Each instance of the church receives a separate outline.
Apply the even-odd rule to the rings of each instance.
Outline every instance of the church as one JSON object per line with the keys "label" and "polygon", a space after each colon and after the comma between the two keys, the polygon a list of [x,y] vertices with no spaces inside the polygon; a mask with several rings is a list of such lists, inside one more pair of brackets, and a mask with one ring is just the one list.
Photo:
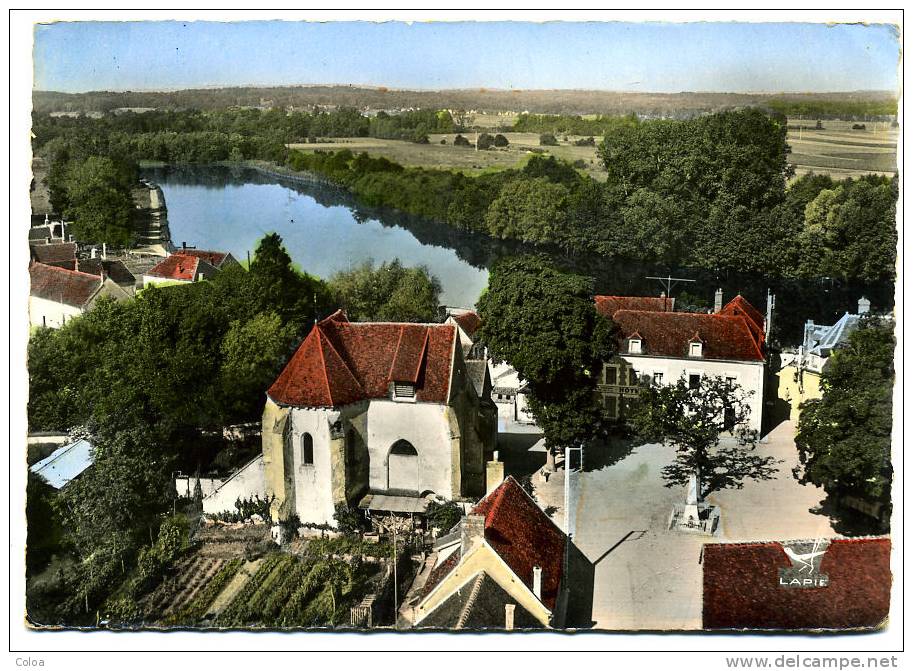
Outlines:
{"label": "church", "polygon": [[[456,327],[451,324],[376,323],[350,322],[340,310],[315,325],[268,391],[262,420],[263,468],[267,491],[276,496],[271,513],[275,523],[297,515],[302,523],[335,525],[333,515],[337,504],[366,508],[371,500],[386,501],[392,512],[420,512],[433,496],[451,500],[475,500],[485,494],[485,464],[495,449],[496,409],[490,398],[490,380],[475,380],[476,372],[466,363]],[[487,375],[487,367],[480,367],[481,374]]]}

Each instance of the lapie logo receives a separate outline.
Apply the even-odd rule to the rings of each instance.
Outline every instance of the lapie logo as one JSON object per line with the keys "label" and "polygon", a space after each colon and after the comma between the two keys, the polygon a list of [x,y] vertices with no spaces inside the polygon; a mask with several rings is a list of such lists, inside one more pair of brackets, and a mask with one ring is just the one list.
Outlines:
{"label": "lapie logo", "polygon": [[792,563],[792,567],[779,569],[779,586],[787,588],[820,588],[828,586],[828,575],[820,573],[820,565],[829,545],[830,541],[823,539],[819,539],[812,541],[799,541],[782,544],[785,553]]}

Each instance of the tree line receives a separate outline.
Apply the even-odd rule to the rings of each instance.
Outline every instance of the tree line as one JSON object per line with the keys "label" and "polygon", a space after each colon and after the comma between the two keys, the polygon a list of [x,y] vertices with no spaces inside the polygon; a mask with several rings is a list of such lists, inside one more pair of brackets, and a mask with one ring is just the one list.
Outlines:
{"label": "tree line", "polygon": [[896,241],[895,214],[898,180],[874,176],[837,181],[825,176],[805,176],[786,187],[792,175],[785,117],[750,109],[704,116],[686,121],[661,120],[618,124],[599,144],[596,152],[608,175],[604,184],[549,156],[534,155],[524,167],[469,176],[452,170],[407,168],[385,159],[345,151],[289,151],[284,143],[300,141],[319,127],[322,133],[346,135],[440,131],[453,122],[449,115],[433,112],[368,119],[354,110],[293,114],[277,111],[239,110],[111,115],[98,119],[36,118],[36,146],[47,155],[104,156],[119,161],[208,162],[257,158],[312,172],[345,186],[368,205],[391,207],[461,229],[528,243],[555,245],[567,251],[672,265],[793,276],[823,276],[870,281],[893,279]]}
{"label": "tree line", "polygon": [[596,115],[592,117],[585,117],[577,115],[549,115],[524,113],[517,117],[512,128],[513,132],[544,133],[561,134],[585,136],[606,136],[621,127],[638,125],[639,121],[637,114],[621,115]]}
{"label": "tree line", "polygon": [[654,121],[621,127],[602,141],[597,152],[609,176],[604,185],[550,156],[532,156],[524,167],[469,176],[453,171],[403,167],[391,161],[345,150],[337,152],[291,152],[287,163],[292,169],[313,172],[345,186],[368,205],[390,207],[498,238],[557,246],[568,251],[672,265],[764,273],[773,276],[834,277],[872,281],[893,279],[895,271],[897,179],[874,176],[838,181],[827,176],[807,175],[786,186],[793,172],[787,161],[786,126],[783,117],[769,117],[755,110],[717,114],[688,121]]}

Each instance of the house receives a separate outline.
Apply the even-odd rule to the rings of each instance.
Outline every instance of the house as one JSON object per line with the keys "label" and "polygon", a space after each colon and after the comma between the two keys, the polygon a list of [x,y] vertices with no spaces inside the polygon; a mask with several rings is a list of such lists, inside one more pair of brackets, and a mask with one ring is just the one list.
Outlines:
{"label": "house", "polygon": [[703,628],[708,629],[778,629],[801,630],[871,628],[882,626],[888,616],[891,596],[890,539],[885,537],[870,537],[807,541],[704,544],[702,555],[703,583]]}
{"label": "house", "polygon": [[29,244],[32,245],[59,243],[64,241],[64,226],[63,222],[51,222],[46,219],[44,224],[30,227],[28,235]]}
{"label": "house", "polygon": [[[484,374],[490,397],[497,405],[499,417],[511,421],[534,425],[534,420],[527,410],[526,386],[513,367],[505,362],[495,363],[489,359],[487,349],[478,339],[478,330],[482,323],[477,313],[466,308],[447,308],[447,316],[445,323],[453,325],[457,327],[467,364],[474,370],[477,361],[484,361]],[[476,374],[481,381],[483,374],[482,370],[477,370]]]}
{"label": "house", "polygon": [[129,270],[123,262],[119,260],[99,258],[91,258],[87,259],[75,259],[47,264],[55,266],[90,274],[100,277],[105,276],[132,295],[136,289],[136,278]]}
{"label": "house", "polygon": [[64,325],[68,320],[80,315],[90,309],[101,297],[108,297],[118,301],[130,298],[132,294],[119,285],[106,275],[97,275],[32,261],[29,267],[30,280],[29,313],[31,326],[58,328]]}
{"label": "house", "polygon": [[740,295],[723,307],[722,292],[718,290],[713,313],[674,312],[669,309],[669,298],[645,299],[641,297],[596,297],[596,309],[618,325],[619,355],[604,365],[601,379],[597,385],[608,418],[622,420],[626,415],[630,402],[640,393],[640,385],[647,383],[657,385],[674,383],[683,377],[692,388],[698,386],[703,376],[719,376],[751,393],[747,400],[750,410],[749,428],[761,431],[765,372],[765,325],[763,315]]}
{"label": "house", "polygon": [[803,401],[822,398],[822,391],[820,386],[821,376],[827,367],[830,355],[835,349],[849,342],[849,336],[857,327],[860,321],[870,310],[870,301],[864,297],[859,300],[856,314],[846,313],[831,326],[815,324],[814,320],[808,320],[805,325],[802,345],[795,349],[781,353],[780,370],[776,373],[778,386],[777,396],[789,405],[790,419],[797,419],[799,406]]}
{"label": "house", "polygon": [[55,242],[44,244],[30,244],[30,254],[33,261],[46,264],[69,263],[76,261],[77,244],[73,242]]}
{"label": "house", "polygon": [[475,506],[453,531],[435,544],[435,563],[419,593],[419,599],[412,612],[414,626],[445,629],[495,628],[502,629],[562,627],[566,603],[566,586],[563,580],[567,537],[511,475]]}
{"label": "house", "polygon": [[495,410],[491,400],[477,392],[464,358],[455,327],[448,324],[352,323],[340,310],[315,325],[268,391],[262,422],[263,458],[268,491],[276,496],[273,521],[285,520],[297,514],[302,522],[333,525],[336,505],[360,506],[370,512],[421,512],[432,495],[451,500],[474,498],[484,493],[486,460],[494,450]]}
{"label": "house", "polygon": [[469,309],[461,308],[447,308],[447,316],[444,323],[456,327],[467,370],[480,398],[491,399],[492,395],[492,382],[487,351],[483,344],[478,340],[478,330],[481,325],[481,320],[475,312]]}
{"label": "house", "polygon": [[225,252],[187,248],[186,245],[179,249],[174,253],[201,259],[216,269],[221,270],[233,265],[240,265],[231,253]]}
{"label": "house", "polygon": [[[194,254],[186,253],[194,250],[181,250],[168,256],[143,274],[143,286],[158,285],[184,284],[212,278],[219,272],[219,267],[210,262],[210,259],[220,258],[223,264],[227,255],[220,257],[206,256],[206,253]],[[216,255],[221,253],[210,252]]]}
{"label": "house", "polygon": [[84,438],[59,447],[47,457],[33,464],[29,470],[33,473],[40,476],[53,488],[59,490],[76,478],[93,464],[92,444]]}

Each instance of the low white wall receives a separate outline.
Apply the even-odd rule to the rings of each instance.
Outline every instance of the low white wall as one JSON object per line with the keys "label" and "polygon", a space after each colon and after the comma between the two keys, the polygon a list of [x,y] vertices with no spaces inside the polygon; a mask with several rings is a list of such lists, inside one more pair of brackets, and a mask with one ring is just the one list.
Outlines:
{"label": "low white wall", "polygon": [[60,328],[66,322],[82,314],[82,308],[76,307],[34,296],[29,296],[29,311],[30,325],[39,327],[44,326],[51,328]]}
{"label": "low white wall", "polygon": [[268,497],[267,488],[263,458],[261,454],[223,482],[221,486],[203,499],[203,511],[207,514],[216,514],[226,511],[234,512],[236,499],[252,498],[256,494],[262,499]]}
{"label": "low white wall", "polygon": [[[178,495],[184,497],[193,497],[196,480],[196,476],[179,476],[175,478],[175,485]],[[200,478],[200,483],[203,497],[206,497],[222,485],[224,481],[222,479],[210,478]]]}

